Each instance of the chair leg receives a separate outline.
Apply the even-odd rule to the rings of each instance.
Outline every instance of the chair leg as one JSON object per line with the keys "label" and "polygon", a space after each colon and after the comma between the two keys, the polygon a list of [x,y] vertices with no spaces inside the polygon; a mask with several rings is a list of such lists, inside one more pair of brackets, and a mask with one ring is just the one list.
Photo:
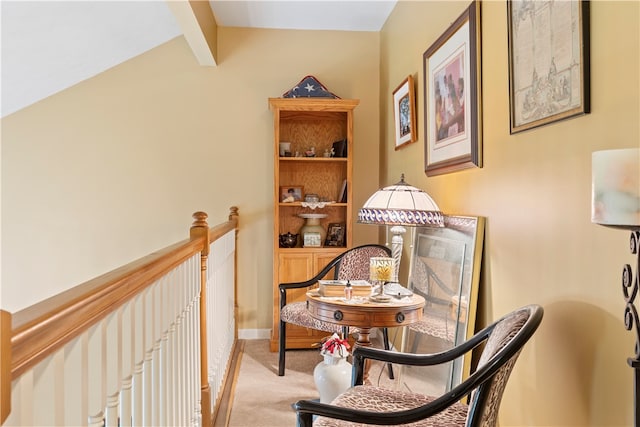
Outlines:
{"label": "chair leg", "polygon": [[[382,328],[384,349],[386,350],[390,350],[390,347],[388,334],[388,330],[385,326],[385,328]],[[392,363],[388,363],[389,379],[394,379],[394,376]]]}
{"label": "chair leg", "polygon": [[281,321],[279,323],[279,351],[278,372],[278,376],[284,376],[285,370],[285,355],[286,347],[285,349],[286,343],[286,326],[285,322]]}

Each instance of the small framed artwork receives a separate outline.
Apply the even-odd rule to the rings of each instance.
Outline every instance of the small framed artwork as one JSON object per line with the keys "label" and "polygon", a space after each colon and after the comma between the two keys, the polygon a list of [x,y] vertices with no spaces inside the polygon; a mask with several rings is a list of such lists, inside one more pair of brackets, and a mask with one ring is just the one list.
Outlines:
{"label": "small framed artwork", "polygon": [[510,129],[511,134],[590,112],[590,71],[589,2],[576,0],[557,2],[536,2],[515,0],[507,2],[508,17]]}
{"label": "small framed artwork", "polygon": [[345,223],[330,223],[328,227],[325,244],[325,246],[338,247],[345,247]]}
{"label": "small framed artwork", "polygon": [[397,150],[405,145],[416,141],[415,108],[415,104],[414,83],[413,78],[410,74],[395,90],[393,94],[395,125],[395,150]]}
{"label": "small framed artwork", "polygon": [[302,200],[303,192],[303,186],[280,186],[280,202],[285,203],[299,202]]}
{"label": "small framed artwork", "polygon": [[424,79],[425,149],[425,173],[429,176],[443,174],[474,167],[482,167],[481,75],[481,36],[480,1],[475,0],[455,21],[423,54]]}

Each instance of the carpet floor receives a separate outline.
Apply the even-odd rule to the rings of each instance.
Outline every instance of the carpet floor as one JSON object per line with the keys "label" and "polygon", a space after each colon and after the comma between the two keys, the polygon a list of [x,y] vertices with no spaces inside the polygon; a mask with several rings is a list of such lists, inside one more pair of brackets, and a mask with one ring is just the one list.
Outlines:
{"label": "carpet floor", "polygon": [[[290,405],[301,399],[318,399],[319,395],[313,380],[313,369],[322,359],[318,350],[306,350],[288,351],[285,375],[281,377],[277,375],[278,361],[278,352],[270,352],[268,340],[244,340],[238,376],[235,385],[228,425],[232,427],[276,427],[296,425],[296,416]],[[371,365],[368,378],[372,383],[382,386],[432,394],[443,392],[442,377],[447,373],[438,372],[410,371],[406,369],[400,373],[395,365],[396,380],[389,380],[387,369],[380,363]]]}

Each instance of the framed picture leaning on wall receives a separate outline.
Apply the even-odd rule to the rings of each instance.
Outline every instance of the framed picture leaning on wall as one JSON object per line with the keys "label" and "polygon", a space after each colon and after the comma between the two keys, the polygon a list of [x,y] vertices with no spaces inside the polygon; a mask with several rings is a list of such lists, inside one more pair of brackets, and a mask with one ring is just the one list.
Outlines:
{"label": "framed picture leaning on wall", "polygon": [[482,167],[481,73],[481,32],[480,1],[474,1],[455,21],[423,54],[424,79],[425,149],[425,172],[428,176],[442,174],[473,167]]}

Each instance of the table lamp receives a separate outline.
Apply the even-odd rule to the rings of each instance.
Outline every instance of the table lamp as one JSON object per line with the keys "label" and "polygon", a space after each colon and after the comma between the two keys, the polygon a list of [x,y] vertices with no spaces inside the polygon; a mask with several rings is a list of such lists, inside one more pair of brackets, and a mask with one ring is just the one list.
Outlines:
{"label": "table lamp", "polygon": [[410,185],[404,181],[404,174],[402,174],[400,182],[377,190],[365,203],[358,213],[358,222],[366,224],[390,225],[392,235],[392,256],[395,260],[395,266],[392,281],[397,283],[403,247],[403,235],[406,231],[405,226],[423,226],[444,227],[444,217],[434,200],[424,191]]}
{"label": "table lamp", "polygon": [[630,331],[635,325],[636,338],[635,355],[627,359],[628,363],[634,370],[634,425],[638,427],[640,422],[640,408],[637,404],[638,394],[640,390],[640,329],[638,312],[635,304],[635,300],[638,294],[640,285],[638,275],[640,268],[640,148],[635,149],[621,149],[592,152],[592,222],[614,228],[627,230],[631,231],[630,244],[630,252],[636,256],[636,275],[634,279],[631,266],[627,264],[623,265],[622,287],[625,304],[624,314],[625,328]]}

